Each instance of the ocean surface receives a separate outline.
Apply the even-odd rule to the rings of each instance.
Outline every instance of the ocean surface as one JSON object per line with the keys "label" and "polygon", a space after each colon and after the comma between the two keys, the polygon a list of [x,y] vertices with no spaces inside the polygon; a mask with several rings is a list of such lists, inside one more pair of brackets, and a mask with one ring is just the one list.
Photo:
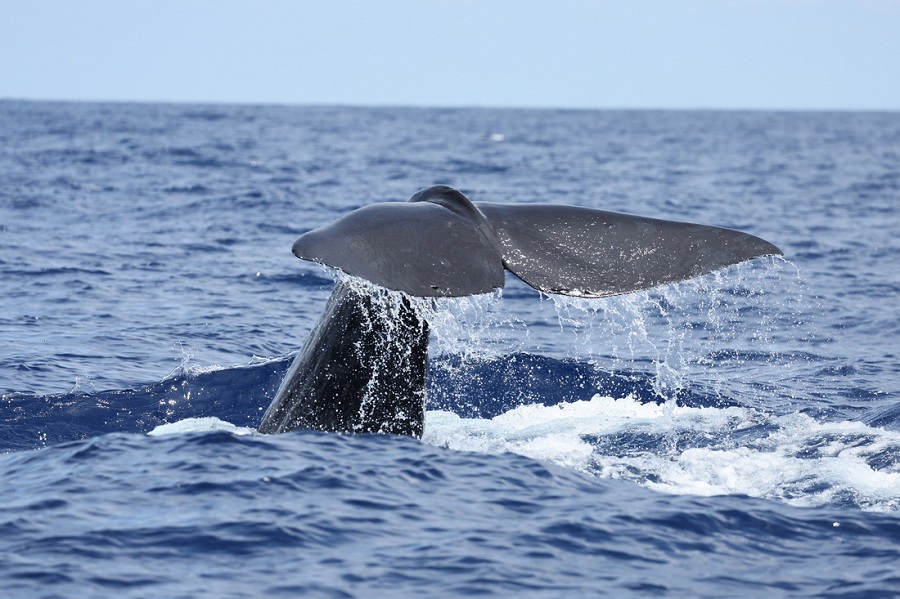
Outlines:
{"label": "ocean surface", "polygon": [[[900,597],[900,113],[579,111],[0,102],[0,595],[7,597],[711,597]],[[760,259],[677,285],[597,301],[541,295],[509,274],[503,292],[427,305],[432,334],[425,438],[297,432],[265,437],[254,432],[282,377],[323,307],[338,274],[291,256],[295,237],[370,202],[401,201],[432,183],[456,186],[474,201],[570,204],[743,229],[779,245],[786,257]]]}

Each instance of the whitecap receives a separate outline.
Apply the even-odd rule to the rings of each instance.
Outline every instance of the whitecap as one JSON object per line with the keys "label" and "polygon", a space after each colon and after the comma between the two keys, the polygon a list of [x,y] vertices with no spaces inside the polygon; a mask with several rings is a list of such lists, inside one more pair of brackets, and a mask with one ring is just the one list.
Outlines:
{"label": "whitecap", "polygon": [[201,418],[188,418],[176,422],[159,425],[147,433],[150,436],[160,436],[189,433],[203,432],[224,431],[239,435],[257,434],[257,430],[247,427],[240,427],[228,422],[215,417],[203,417]]}

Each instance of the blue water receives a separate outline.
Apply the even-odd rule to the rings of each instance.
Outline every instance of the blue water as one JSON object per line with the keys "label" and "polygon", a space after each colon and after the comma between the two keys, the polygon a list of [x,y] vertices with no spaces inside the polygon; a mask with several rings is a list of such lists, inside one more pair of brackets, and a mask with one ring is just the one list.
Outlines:
{"label": "blue water", "polygon": [[[900,597],[900,239],[900,113],[823,113],[480,110],[42,103],[2,101],[0,109],[0,590],[9,597],[292,597],[465,596]],[[541,295],[510,276],[502,293],[421,304],[433,330],[424,439],[300,432],[268,437],[253,433],[294,353],[324,306],[337,274],[293,258],[289,249],[296,236],[369,202],[399,200],[430,184],[449,184],[476,201],[564,203],[740,228],[781,246],[786,259],[762,259],[679,285],[598,301]]]}

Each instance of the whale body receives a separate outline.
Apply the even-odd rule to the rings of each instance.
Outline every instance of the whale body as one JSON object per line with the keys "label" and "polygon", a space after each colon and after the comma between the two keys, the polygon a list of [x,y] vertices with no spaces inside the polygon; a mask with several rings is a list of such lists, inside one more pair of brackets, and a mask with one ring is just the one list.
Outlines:
{"label": "whale body", "polygon": [[435,185],[413,195],[408,202],[375,203],[356,210],[328,225],[305,233],[296,240],[291,251],[299,258],[331,266],[387,289],[402,292],[397,302],[340,281],[321,316],[289,369],[258,429],[265,434],[301,429],[349,433],[383,433],[421,436],[424,426],[428,325],[407,297],[455,297],[486,293],[503,287],[506,269],[541,292],[586,297],[603,297],[622,294],[688,279],[757,257],[783,255],[776,246],[756,236],[729,229],[570,206],[539,204],[473,203],[457,189]]}

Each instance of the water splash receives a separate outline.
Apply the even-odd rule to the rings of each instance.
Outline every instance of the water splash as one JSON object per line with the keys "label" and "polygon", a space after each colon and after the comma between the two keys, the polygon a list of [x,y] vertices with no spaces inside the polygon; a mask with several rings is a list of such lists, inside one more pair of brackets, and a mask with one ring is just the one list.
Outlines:
{"label": "water splash", "polygon": [[485,359],[516,352],[528,338],[528,330],[524,321],[504,311],[503,293],[501,288],[491,293],[463,297],[441,298],[414,298],[418,311],[429,323],[433,335],[432,354],[453,354],[468,359]]}
{"label": "water splash", "polygon": [[[428,412],[424,441],[447,448],[488,453],[512,452],[605,478],[625,479],[666,493],[703,495],[745,494],[803,506],[846,505],[879,512],[900,509],[900,459],[900,434],[855,422],[820,422],[806,414],[792,413],[788,401],[772,391],[780,378],[801,375],[808,361],[795,347],[809,335],[810,307],[795,267],[785,260],[771,259],[744,264],[685,282],[618,297],[591,299],[538,295],[554,324],[553,334],[567,338],[566,359],[623,371],[644,370],[659,401],[651,402],[630,392],[618,397],[596,392],[587,400],[572,400],[562,391],[553,405],[523,402],[491,415],[469,418],[442,409]],[[463,298],[413,298],[348,277],[347,282],[378,305],[381,319],[399,318],[403,302],[409,302],[433,329],[437,355],[453,354],[459,361],[441,367],[468,379],[472,371],[461,365],[481,362],[498,364],[497,358],[525,350],[538,338],[505,304],[534,298],[504,298],[502,292]],[[514,377],[561,377],[562,370],[531,371],[536,365],[511,359],[507,385],[524,385]],[[733,394],[728,405],[701,405],[694,390],[703,384],[717,394]]]}
{"label": "water splash", "polygon": [[[784,405],[793,399],[787,392],[771,394],[780,380],[799,375],[806,364],[800,345],[808,336],[810,308],[795,266],[784,259],[774,258],[743,263],[702,277],[641,292],[599,299],[590,299],[528,292],[505,297],[502,292],[461,298],[415,299],[417,308],[430,324],[433,334],[432,355],[456,355],[462,364],[473,364],[521,352],[575,360],[612,372],[647,372],[653,375],[653,390],[660,401],[676,400],[692,387],[700,384],[723,398],[737,388],[744,401]],[[523,301],[529,303],[530,325],[516,315]],[[534,312],[540,312],[548,326],[541,326]]]}
{"label": "water splash", "polygon": [[690,386],[699,383],[709,386],[715,393],[734,392],[734,377],[749,384],[741,389],[752,399],[759,395],[751,383],[771,379],[773,366],[789,367],[803,321],[804,302],[801,288],[786,293],[785,288],[794,283],[785,282],[784,272],[793,266],[781,259],[767,259],[738,265],[698,278],[645,291],[598,300],[552,296],[562,334],[570,330],[572,357],[591,361],[613,370],[650,369],[654,376],[654,389],[661,400],[674,400]]}

